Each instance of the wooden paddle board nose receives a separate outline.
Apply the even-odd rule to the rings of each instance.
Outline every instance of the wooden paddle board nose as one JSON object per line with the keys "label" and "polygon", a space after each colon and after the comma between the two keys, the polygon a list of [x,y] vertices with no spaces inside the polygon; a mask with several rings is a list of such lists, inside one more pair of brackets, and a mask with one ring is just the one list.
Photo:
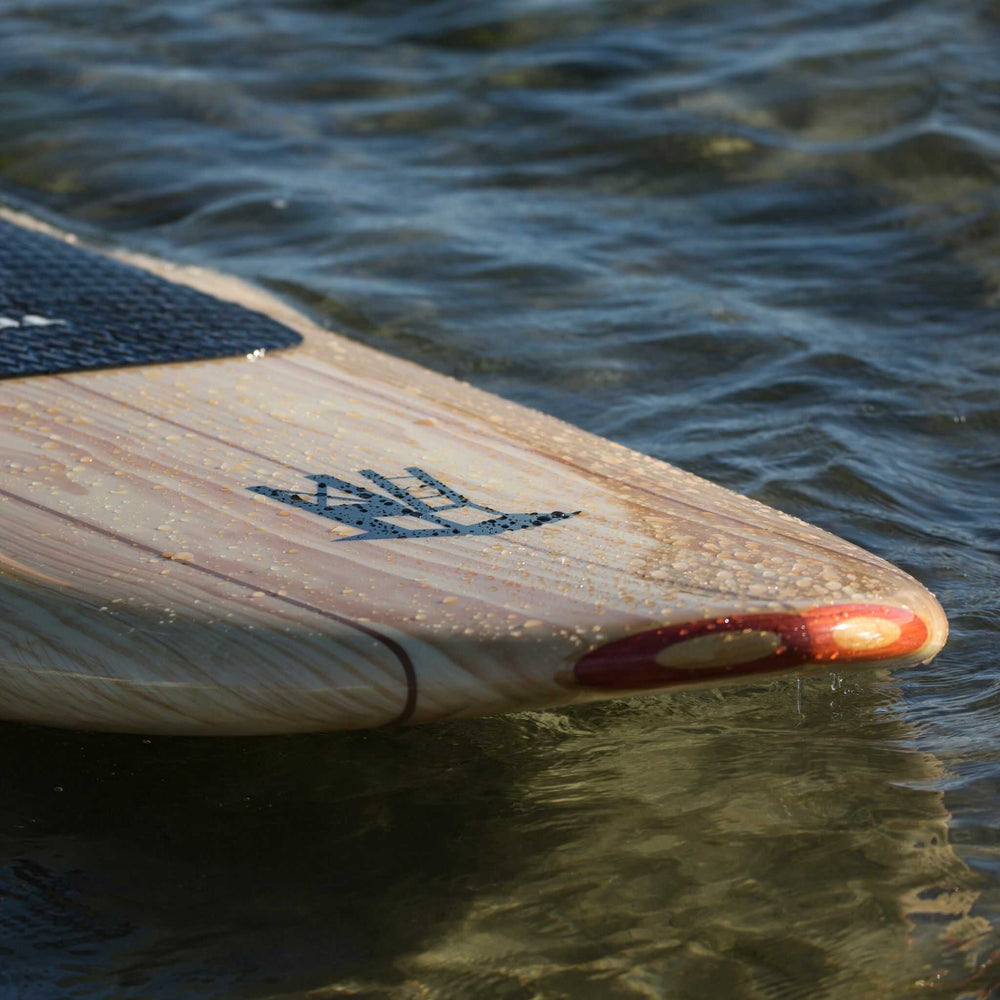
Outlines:
{"label": "wooden paddle board nose", "polygon": [[614,692],[722,682],[754,676],[816,667],[828,669],[866,663],[880,663],[900,667],[928,661],[939,652],[947,639],[947,621],[935,598],[921,588],[912,588],[908,605],[880,603],[855,603],[813,607],[799,612],[744,613],[684,622],[641,632],[597,648],[580,659],[573,669],[574,680],[584,687]]}
{"label": "wooden paddle board nose", "polygon": [[0,435],[0,718],[65,726],[141,732],[220,734],[348,729],[544,707],[601,697],[869,663],[900,667],[931,658],[944,642],[948,625],[934,598],[907,574],[842,539],[651,458],[497,397],[323,331],[284,304],[232,278],[131,256],[110,258],[26,217],[0,212]]}

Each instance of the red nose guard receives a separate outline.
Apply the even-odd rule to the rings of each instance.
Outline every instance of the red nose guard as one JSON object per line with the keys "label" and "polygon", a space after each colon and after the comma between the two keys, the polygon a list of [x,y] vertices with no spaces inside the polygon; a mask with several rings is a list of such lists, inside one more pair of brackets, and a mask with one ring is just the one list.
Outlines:
{"label": "red nose guard", "polygon": [[874,604],[846,604],[820,607],[797,613],[768,613],[736,615],[672,625],[632,635],[589,652],[576,663],[573,673],[577,683],[586,687],[621,690],[667,687],[677,684],[708,681],[789,670],[803,664],[830,664],[891,659],[916,652],[926,643],[929,631],[923,619],[907,608]]}

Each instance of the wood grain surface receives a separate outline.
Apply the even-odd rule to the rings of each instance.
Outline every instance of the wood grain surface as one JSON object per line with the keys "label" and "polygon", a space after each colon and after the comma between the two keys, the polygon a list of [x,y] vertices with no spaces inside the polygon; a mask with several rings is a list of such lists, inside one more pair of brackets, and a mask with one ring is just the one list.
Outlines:
{"label": "wood grain surface", "polygon": [[[115,255],[139,267],[267,314],[304,335],[303,347],[263,356],[9,379],[0,382],[3,477],[0,481],[0,717],[56,725],[145,732],[255,733],[363,727],[526,708],[794,670],[828,669],[832,661],[904,666],[931,658],[945,641],[947,622],[933,597],[910,576],[841,539],[662,463],[466,385],[322,330],[286,305],[233,278],[130,255]],[[34,220],[4,210],[6,220],[52,232]]]}

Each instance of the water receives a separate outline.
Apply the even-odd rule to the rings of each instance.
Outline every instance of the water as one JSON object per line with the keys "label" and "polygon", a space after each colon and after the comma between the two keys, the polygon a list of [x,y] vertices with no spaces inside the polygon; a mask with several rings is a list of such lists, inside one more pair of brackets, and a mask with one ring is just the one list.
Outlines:
{"label": "water", "polygon": [[833,530],[904,566],[937,592],[952,621],[952,642],[932,665],[894,677],[860,673],[394,732],[228,741],[78,735],[7,725],[0,729],[0,995],[14,997],[703,998],[995,997],[1000,981],[1000,733],[998,451],[1000,8],[989,0],[803,0],[797,3],[553,0],[325,3],[320,0],[9,0],[0,7],[0,190],[128,246],[236,272],[277,291],[333,328],[617,439]]}

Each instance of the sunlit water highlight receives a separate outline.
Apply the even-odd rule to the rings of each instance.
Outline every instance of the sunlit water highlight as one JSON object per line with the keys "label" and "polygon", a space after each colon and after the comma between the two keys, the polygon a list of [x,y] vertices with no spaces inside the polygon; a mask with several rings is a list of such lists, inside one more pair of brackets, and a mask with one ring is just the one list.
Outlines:
{"label": "sunlit water highlight", "polygon": [[326,4],[320,0],[14,0],[0,8],[0,191],[130,246],[239,273],[278,291],[332,328],[580,424],[824,526],[900,564],[937,592],[952,621],[952,642],[937,662],[901,676],[846,675],[396,732],[220,742],[78,735],[4,725],[0,796],[0,991],[13,997],[664,997],[669,998],[993,996],[1000,924],[1000,752],[998,403],[1000,12],[990,0],[796,3],[560,2]]}

